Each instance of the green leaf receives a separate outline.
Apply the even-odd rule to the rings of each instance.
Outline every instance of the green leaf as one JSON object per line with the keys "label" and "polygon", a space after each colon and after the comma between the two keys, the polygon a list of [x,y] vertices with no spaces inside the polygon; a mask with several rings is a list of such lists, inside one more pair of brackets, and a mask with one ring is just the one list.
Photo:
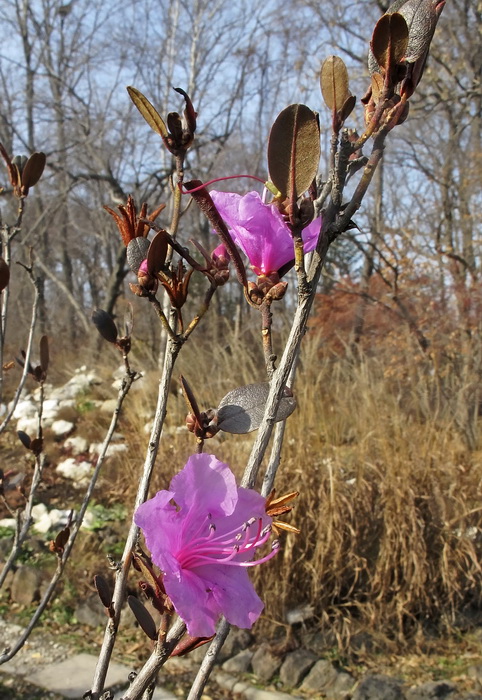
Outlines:
{"label": "green leaf", "polygon": [[317,116],[313,111],[303,104],[293,104],[282,111],[278,116],[271,129],[268,145],[268,164],[270,179],[284,196],[295,200],[308,189],[317,173],[320,155],[320,134]]}
{"label": "green leaf", "polygon": [[168,131],[165,123],[157,111],[146,97],[138,90],[132,86],[128,86],[127,89],[129,95],[134,104],[151,128],[163,138],[168,137]]}

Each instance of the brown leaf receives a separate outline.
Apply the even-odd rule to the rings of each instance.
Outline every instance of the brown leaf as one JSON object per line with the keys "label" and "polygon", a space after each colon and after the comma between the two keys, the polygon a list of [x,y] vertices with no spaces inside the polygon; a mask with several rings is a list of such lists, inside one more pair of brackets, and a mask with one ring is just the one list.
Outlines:
{"label": "brown leaf", "polygon": [[332,55],[325,59],[322,65],[320,79],[321,92],[324,100],[328,108],[337,112],[341,110],[346,100],[350,97],[348,71],[342,59],[338,56]]}
{"label": "brown leaf", "polygon": [[10,272],[9,267],[5,260],[0,256],[0,292],[2,292],[7,286],[9,282],[10,276]]}
{"label": "brown leaf", "polygon": [[189,410],[193,413],[200,427],[202,423],[199,407],[193,392],[190,386],[185,378],[180,374],[180,381],[183,394]]}
{"label": "brown leaf", "polygon": [[341,108],[338,112],[338,117],[341,123],[343,124],[353,110],[355,106],[356,102],[356,96],[350,95],[343,104]]}
{"label": "brown leaf", "polygon": [[128,86],[127,90],[130,97],[133,102],[150,127],[163,138],[168,137],[168,131],[165,123],[157,111],[147,98],[138,90],[132,86]]}
{"label": "brown leaf", "polygon": [[374,73],[371,77],[372,96],[375,104],[377,104],[379,100],[381,94],[383,90],[384,82],[382,76],[378,73]]}
{"label": "brown leaf", "polygon": [[151,615],[139,599],[131,595],[126,599],[137,621],[144,632],[151,640],[156,641],[157,637],[157,631],[155,623]]}
{"label": "brown leaf", "polygon": [[94,585],[98,593],[100,599],[105,608],[110,608],[112,601],[112,593],[109,585],[104,577],[100,575],[94,575]]}
{"label": "brown leaf", "polygon": [[44,152],[34,152],[28,159],[22,171],[21,180],[23,194],[27,195],[30,187],[33,187],[39,180],[44,170],[46,162],[46,157]]}
{"label": "brown leaf", "polygon": [[161,230],[155,235],[150,244],[147,254],[147,268],[148,272],[152,277],[156,277],[158,272],[161,270],[165,262],[168,248],[168,243],[165,230]]}
{"label": "brown leaf", "polygon": [[301,104],[295,104],[289,106],[279,114],[272,127],[269,138],[268,147],[268,166],[271,180],[284,197],[296,200],[308,189],[317,173],[320,155],[320,136],[318,120],[316,114],[306,106]]}
{"label": "brown leaf", "polygon": [[20,440],[25,448],[29,450],[30,450],[31,446],[31,438],[23,431],[19,430],[18,432],[17,430],[17,435]]}
{"label": "brown leaf", "polygon": [[101,336],[107,341],[111,343],[115,343],[117,339],[118,331],[115,323],[110,315],[105,311],[101,309],[94,309],[92,313],[91,318]]}
{"label": "brown leaf", "polygon": [[403,59],[407,48],[409,35],[406,20],[398,13],[383,15],[377,23],[372,36],[371,47],[374,57],[380,68],[387,70],[392,67]]}

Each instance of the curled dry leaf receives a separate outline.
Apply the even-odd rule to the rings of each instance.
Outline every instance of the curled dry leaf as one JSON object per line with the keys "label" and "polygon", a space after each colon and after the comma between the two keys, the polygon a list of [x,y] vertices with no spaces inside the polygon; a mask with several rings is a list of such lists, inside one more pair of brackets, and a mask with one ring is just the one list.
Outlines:
{"label": "curled dry leaf", "polygon": [[157,631],[155,623],[151,615],[139,599],[131,595],[126,599],[137,621],[144,632],[151,640],[156,641],[157,637]]}
{"label": "curled dry leaf", "polygon": [[138,90],[130,85],[127,89],[129,96],[136,107],[150,127],[163,138],[168,137],[168,130],[165,123],[157,111],[147,98]]}
{"label": "curled dry leaf", "polygon": [[17,430],[17,435],[20,440],[25,448],[29,450],[30,450],[31,446],[31,438],[23,431],[19,430],[18,432]]}
{"label": "curled dry leaf", "polygon": [[[228,393],[221,401],[218,407],[218,429],[235,434],[243,434],[248,433],[258,428],[262,420],[270,386],[267,382],[239,387]],[[296,399],[290,394],[290,390],[285,389],[285,395],[281,400],[275,420],[280,421],[289,417],[296,407]]]}
{"label": "curled dry leaf", "polygon": [[107,341],[111,343],[116,343],[118,334],[117,328],[111,316],[105,311],[101,309],[95,309],[92,313],[91,318],[101,336]]}
{"label": "curled dry leaf", "polygon": [[279,114],[272,127],[269,138],[268,147],[268,164],[270,179],[283,196],[296,200],[310,187],[317,173],[320,156],[320,130],[317,116],[313,111],[303,104],[293,104],[286,108]]}
{"label": "curled dry leaf", "polygon": [[104,577],[100,575],[94,575],[94,585],[98,593],[100,599],[105,608],[110,608],[112,601],[112,593],[109,585]]}
{"label": "curled dry leaf", "polygon": [[4,259],[0,256],[0,292],[2,292],[8,285],[10,278],[10,270],[8,265]]}
{"label": "curled dry leaf", "polygon": [[127,247],[127,262],[132,271],[137,274],[140,266],[147,257],[148,251],[151,243],[144,237],[137,237],[130,241]]}

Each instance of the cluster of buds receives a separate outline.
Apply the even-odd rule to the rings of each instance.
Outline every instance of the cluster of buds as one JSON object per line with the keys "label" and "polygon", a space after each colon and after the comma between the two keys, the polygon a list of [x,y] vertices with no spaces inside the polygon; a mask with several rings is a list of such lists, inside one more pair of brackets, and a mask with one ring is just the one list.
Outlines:
{"label": "cluster of buds", "polygon": [[3,158],[5,162],[10,182],[13,188],[14,195],[19,198],[23,198],[27,196],[30,188],[37,184],[43,172],[46,162],[46,155],[42,152],[34,152],[30,157],[22,156],[16,156],[11,158],[4,147],[0,142],[0,154]]}
{"label": "cluster of buds", "polygon": [[381,102],[386,106],[393,107],[402,102],[400,113],[397,118],[397,123],[401,124],[408,116],[408,100],[413,94],[423,75],[431,41],[439,18],[445,4],[445,0],[396,0],[380,19],[375,27],[370,45],[368,64],[371,76],[371,86],[362,101],[365,105],[365,119],[367,123],[371,120]]}
{"label": "cluster of buds", "polygon": [[200,411],[197,401],[191,388],[186,379],[181,375],[180,379],[182,391],[186,401],[189,411],[186,417],[186,426],[190,432],[194,434],[200,441],[214,437],[219,430],[218,425],[218,413],[216,409],[208,409],[205,411]]}
{"label": "cluster of buds", "polygon": [[282,299],[286,292],[288,286],[287,282],[280,281],[280,277],[278,272],[275,271],[259,275],[256,283],[249,281],[247,287],[247,295],[252,304],[257,306],[262,304],[264,301],[269,302]]}
{"label": "cluster of buds", "polygon": [[[40,338],[39,348],[40,360],[38,365],[33,366],[29,361],[27,365],[27,373],[38,383],[42,384],[46,381],[49,362],[49,350],[48,337],[45,335]],[[25,366],[26,354],[24,350],[21,350],[21,358],[16,358],[18,363],[22,368]]]}
{"label": "cluster of buds", "polygon": [[187,151],[193,142],[196,128],[196,121],[197,115],[190,99],[186,92],[180,88],[173,88],[176,92],[182,95],[185,101],[185,109],[182,117],[176,112],[169,113],[167,117],[167,125],[154,107],[146,97],[138,90],[132,87],[128,87],[127,90],[131,99],[141,114],[152,129],[160,135],[167,150],[175,156],[184,157]]}

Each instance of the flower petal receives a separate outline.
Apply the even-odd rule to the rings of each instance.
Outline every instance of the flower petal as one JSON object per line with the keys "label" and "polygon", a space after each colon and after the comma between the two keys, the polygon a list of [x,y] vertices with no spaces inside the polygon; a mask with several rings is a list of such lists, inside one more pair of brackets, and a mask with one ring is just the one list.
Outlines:
{"label": "flower petal", "polygon": [[196,636],[210,636],[215,633],[215,626],[220,615],[224,615],[230,623],[242,628],[250,628],[262,612],[264,605],[256,593],[246,570],[242,568],[217,565],[207,565],[188,570],[183,570],[180,576],[166,576],[164,580],[165,588],[177,612],[186,624],[189,634]]}
{"label": "flower petal", "polygon": [[170,490],[176,503],[185,514],[189,513],[189,519],[194,521],[203,522],[209,514],[212,518],[229,515],[234,511],[238,498],[238,491],[234,475],[226,464],[217,459],[214,455],[202,453],[190,456],[184,468],[171,481]]}
{"label": "flower petal", "polygon": [[[249,192],[243,196],[233,193],[211,191],[211,196],[221,216],[229,228],[233,239],[237,246],[242,249],[248,258],[252,267],[257,274],[265,274],[276,271],[294,259],[294,249],[292,237],[288,227],[276,205],[263,203],[260,196],[257,192]],[[315,248],[320,229],[321,219],[317,219],[304,229],[302,236],[305,243],[305,253]]]}

